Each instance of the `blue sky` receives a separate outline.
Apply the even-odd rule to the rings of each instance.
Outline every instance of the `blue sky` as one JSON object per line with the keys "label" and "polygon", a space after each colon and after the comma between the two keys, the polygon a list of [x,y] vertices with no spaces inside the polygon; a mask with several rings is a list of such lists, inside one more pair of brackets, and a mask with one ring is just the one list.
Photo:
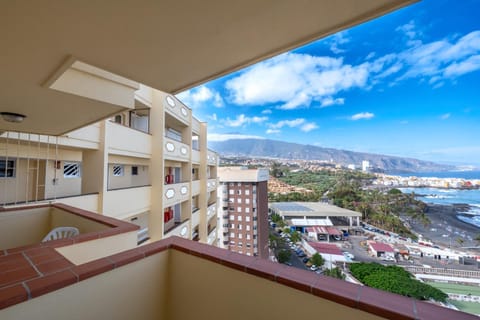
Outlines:
{"label": "blue sky", "polygon": [[406,8],[323,39],[179,94],[179,99],[192,108],[195,116],[202,121],[208,121],[209,140],[255,137],[350,150],[418,158],[440,162],[480,165],[480,43],[480,0],[424,0]]}

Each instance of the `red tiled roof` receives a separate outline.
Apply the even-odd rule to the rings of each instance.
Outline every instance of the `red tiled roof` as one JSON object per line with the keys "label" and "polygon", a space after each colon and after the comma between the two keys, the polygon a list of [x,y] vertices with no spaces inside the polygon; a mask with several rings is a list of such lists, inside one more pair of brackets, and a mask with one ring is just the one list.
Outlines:
{"label": "red tiled roof", "polygon": [[337,245],[324,243],[314,242],[309,242],[308,244],[316,250],[317,252],[325,254],[339,255],[343,256],[343,255],[342,251],[336,246]]}
{"label": "red tiled roof", "polygon": [[342,234],[339,230],[334,227],[316,226],[311,226],[313,227],[308,227],[306,228],[307,232],[310,232],[320,234],[338,235],[342,235]]}
{"label": "red tiled roof", "polygon": [[374,243],[370,243],[370,245],[375,251],[380,252],[394,252],[393,248],[388,244],[376,242]]}

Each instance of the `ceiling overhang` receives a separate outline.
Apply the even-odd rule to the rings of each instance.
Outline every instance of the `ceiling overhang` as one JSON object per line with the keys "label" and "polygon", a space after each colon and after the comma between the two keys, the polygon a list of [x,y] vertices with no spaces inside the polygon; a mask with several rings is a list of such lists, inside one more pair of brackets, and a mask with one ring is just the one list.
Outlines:
{"label": "ceiling overhang", "polygon": [[[333,1],[251,0],[234,1],[216,0],[195,1],[191,0],[136,1],[132,0],[72,1],[57,0],[35,1],[18,0],[1,2],[0,7],[0,31],[2,43],[0,82],[0,111],[21,113],[28,116],[22,124],[13,124],[0,120],[0,130],[24,131],[56,135],[75,129],[104,118],[125,107],[86,96],[55,90],[45,84],[63,65],[72,56],[86,64],[131,80],[171,93],[179,92],[354,25],[382,15],[416,1],[412,0],[337,0]],[[55,116],[56,121],[48,120]]]}

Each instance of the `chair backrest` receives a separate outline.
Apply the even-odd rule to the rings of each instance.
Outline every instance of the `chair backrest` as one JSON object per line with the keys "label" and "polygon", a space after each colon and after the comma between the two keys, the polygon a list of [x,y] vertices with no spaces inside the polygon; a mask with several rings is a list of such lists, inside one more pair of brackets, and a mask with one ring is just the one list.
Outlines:
{"label": "chair backrest", "polygon": [[60,239],[70,238],[79,235],[79,231],[77,228],[73,227],[58,227],[53,229],[43,238],[42,242],[43,242]]}

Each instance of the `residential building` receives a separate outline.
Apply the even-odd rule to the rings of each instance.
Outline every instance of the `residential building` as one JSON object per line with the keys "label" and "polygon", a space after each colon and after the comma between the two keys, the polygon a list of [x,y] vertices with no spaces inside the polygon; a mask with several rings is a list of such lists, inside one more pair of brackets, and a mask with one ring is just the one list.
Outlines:
{"label": "residential building", "polygon": [[[67,185],[82,193],[81,199],[61,200],[66,203],[38,204],[42,197],[51,198],[46,185],[35,183],[35,191],[26,187],[25,206],[20,198],[1,210],[0,242],[9,249],[0,250],[0,319],[203,319],[312,318],[319,317],[365,319],[473,319],[477,317],[412,299],[326,277],[254,257],[242,255],[205,244],[215,224],[204,209],[216,200],[215,155],[204,149],[206,127],[191,119],[191,111],[165,92],[177,93],[256,62],[410,4],[410,0],[271,1],[54,1],[19,1],[4,1],[0,6],[0,31],[2,42],[0,100],[2,116],[0,131],[7,132],[3,146],[16,142],[21,162],[28,169],[24,179],[42,179],[43,166],[54,166],[58,176],[44,177],[52,182],[62,174],[65,180],[81,171],[81,180],[57,181],[57,186]],[[148,211],[148,231],[153,241],[137,247],[137,226],[116,218],[128,219],[135,208],[140,213]],[[78,226],[80,236],[43,243],[41,235],[50,228],[65,224]],[[173,231],[178,230],[180,237],[165,235],[164,209],[178,204],[180,195],[180,224]],[[129,121],[140,129],[145,128],[143,105],[151,99],[148,134],[104,120],[115,115],[135,111],[134,120],[118,117],[113,119],[124,124]],[[186,225],[199,218],[198,242],[182,238]],[[2,183],[16,175],[9,158],[5,156]],[[135,197],[125,188],[126,180],[112,182],[110,191],[108,178],[121,178],[130,175]],[[141,175],[142,166],[148,170],[149,187],[141,187],[147,178]],[[151,207],[138,208],[137,196]],[[11,203],[4,194],[17,187],[3,188],[5,203]],[[192,200],[197,184],[200,189],[197,201]],[[198,136],[198,151],[192,141],[195,132]],[[194,237],[194,231],[187,227],[186,238]],[[196,151],[208,154],[195,160]],[[66,189],[55,188],[52,197]],[[199,215],[193,215],[193,206],[199,207]],[[72,141],[82,146],[79,153]],[[66,162],[82,164],[64,166]],[[207,172],[210,160],[210,180]]]}
{"label": "residential building", "polygon": [[[139,226],[138,241],[159,240],[174,235],[211,244],[216,242],[216,171],[219,155],[207,149],[207,124],[197,120],[190,109],[173,96],[137,83],[131,86],[138,88],[129,97],[133,106],[130,110],[117,113],[109,119],[103,120],[60,136],[54,136],[6,131],[0,137],[0,202],[4,207],[55,202],[63,203],[135,224]],[[83,64],[76,67],[99,81],[118,83],[120,77],[108,79],[102,75],[103,70]],[[66,92],[70,88],[61,88]]]}
{"label": "residential building", "polygon": [[262,258],[268,258],[268,189],[267,185],[269,177],[269,173],[268,169],[249,169],[245,167],[218,167],[219,186],[218,191],[219,198],[218,203],[221,204],[221,208],[218,212],[219,221],[222,221],[222,231],[218,233],[221,246],[231,251],[253,256],[258,256]]}

